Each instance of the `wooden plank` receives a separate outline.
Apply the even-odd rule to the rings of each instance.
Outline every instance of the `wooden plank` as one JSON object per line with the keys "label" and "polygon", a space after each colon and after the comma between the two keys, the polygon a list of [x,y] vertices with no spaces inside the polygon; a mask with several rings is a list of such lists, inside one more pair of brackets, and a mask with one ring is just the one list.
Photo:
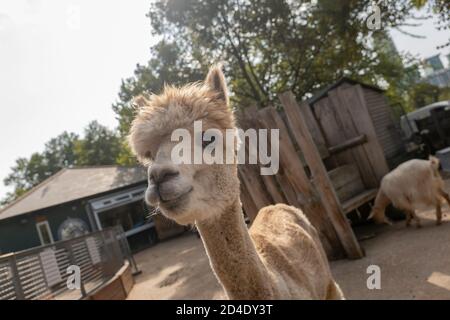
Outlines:
{"label": "wooden plank", "polygon": [[301,208],[303,204],[299,200],[297,196],[297,193],[291,183],[287,176],[286,172],[284,171],[283,167],[280,167],[279,171],[276,176],[277,181],[281,187],[282,192],[286,200],[286,204],[287,204]]}
{"label": "wooden plank", "polygon": [[337,195],[341,203],[351,198],[364,191],[365,188],[356,165],[345,165],[332,170],[328,174],[333,185]]}
{"label": "wooden plank", "polygon": [[[346,253],[349,258],[360,258],[365,256],[343,211],[340,204],[327,173],[326,169],[323,163],[310,133],[302,117],[297,103],[294,96],[290,91],[280,95],[280,99],[286,111],[291,128],[297,128],[294,132],[310,169],[312,173],[313,178],[316,183],[323,204],[334,227],[342,245]],[[308,107],[305,103],[302,107]]]}
{"label": "wooden plank", "polygon": [[335,187],[338,188],[343,186],[352,181],[356,178],[359,177],[359,173],[357,169],[356,165],[352,164],[350,165],[344,165],[334,169],[328,172],[330,179]]}
{"label": "wooden plank", "polygon": [[[323,98],[317,102],[314,106],[314,112],[319,123],[321,130],[324,134],[324,137],[328,146],[333,146],[341,144],[348,140],[343,134],[343,127],[339,117],[329,98]],[[337,165],[342,165],[355,162],[355,160],[351,151],[348,150],[341,153],[332,155],[332,157],[337,163]],[[306,104],[301,104],[300,109],[311,108]]]}
{"label": "wooden plank", "polygon": [[367,138],[366,135],[360,135],[358,136],[350,139],[338,145],[330,147],[328,150],[330,154],[334,154],[342,152],[349,149],[360,145],[367,142]]}
{"label": "wooden plank", "polygon": [[90,296],[91,301],[92,300],[125,300],[127,296],[122,284],[120,277],[115,277],[115,278],[102,287]]}
{"label": "wooden plank", "polygon": [[305,120],[313,139],[317,147],[322,158],[325,158],[330,156],[326,143],[324,136],[318,123],[310,107],[306,108],[301,108],[300,111]]}
{"label": "wooden plank", "polygon": [[[272,177],[262,178],[259,171],[260,166],[256,164],[255,165],[247,164],[240,164],[238,167],[239,175],[241,183],[241,201],[248,217],[251,222],[255,219],[257,214],[261,208],[274,203],[282,198],[280,192],[275,189],[276,182],[270,180],[275,179]],[[237,117],[239,120],[239,126],[245,130],[250,128],[257,129],[259,124],[254,118],[257,111],[257,107],[254,106],[247,108],[246,112],[241,111],[237,113]],[[244,143],[247,160],[250,150],[248,144]]]}
{"label": "wooden plank", "polygon": [[122,274],[120,278],[121,278],[122,285],[126,295],[127,297],[134,285],[134,279],[132,275],[132,272],[131,267],[128,263],[128,265]]}
{"label": "wooden plank", "polygon": [[276,203],[288,203],[284,196],[283,195],[280,191],[281,188],[279,187],[275,177],[271,175],[262,175],[261,177],[265,186],[266,186],[268,192],[271,196],[275,204]]}
{"label": "wooden plank", "polygon": [[325,247],[330,248],[327,254],[331,254],[338,255],[342,253],[342,248],[336,233],[329,219],[325,210],[321,204],[315,193],[303,166],[295,150],[294,145],[290,139],[286,126],[281,117],[273,107],[268,107],[258,111],[259,116],[258,119],[265,128],[270,129],[279,129],[279,147],[281,175],[283,174],[292,187],[295,194],[293,195],[290,189],[285,187],[286,183],[281,183],[286,197],[290,204],[301,208],[314,226],[315,226]]}
{"label": "wooden plank", "polygon": [[[361,135],[356,129],[353,117],[354,110],[360,108],[358,103],[348,101],[347,95],[344,95],[341,89],[337,88],[328,93],[330,100],[334,107],[337,115],[343,123],[343,133],[346,137],[348,139]],[[373,167],[370,162],[369,157],[365,150],[361,145],[350,150],[354,157],[356,165],[357,165],[364,183],[367,188],[373,188],[378,186],[378,180],[374,172]]]}
{"label": "wooden plank", "polygon": [[[287,203],[287,202],[283,195],[274,175],[261,175],[261,178],[264,184],[274,203]],[[259,121],[257,121],[258,114],[258,110],[255,105],[251,107],[246,108],[244,112],[244,117],[245,115],[247,126],[244,128],[246,129],[250,128],[248,126],[255,129],[263,129]],[[269,151],[271,147],[270,142],[271,144],[269,137],[266,142]],[[258,144],[262,142],[258,140]],[[257,150],[252,151],[257,153]]]}
{"label": "wooden plank", "polygon": [[374,199],[375,198],[378,191],[378,189],[371,189],[365,191],[350,199],[342,203],[343,209],[346,214],[356,209],[360,206]]}
{"label": "wooden plank", "polygon": [[239,169],[240,173],[241,181],[247,189],[248,193],[252,199],[258,209],[260,209],[268,205],[273,204],[273,201],[270,196],[267,192],[263,185],[262,181],[260,180],[259,169],[259,165],[239,165]]}
{"label": "wooden plank", "polygon": [[352,91],[357,93],[349,95],[349,97],[353,97],[354,101],[359,101],[362,108],[357,108],[351,112],[356,127],[359,132],[367,136],[368,142],[362,146],[368,153],[370,162],[373,168],[378,181],[377,187],[383,177],[389,172],[389,168],[387,162],[383,149],[377,136],[375,128],[367,107],[362,88],[359,84],[352,88],[346,90],[350,92]]}
{"label": "wooden plank", "polygon": [[381,93],[368,88],[362,88],[364,95],[364,99],[370,115],[374,124],[374,127],[383,150],[387,159],[394,157],[404,150],[404,146],[402,140],[401,129],[399,128],[391,107],[390,107],[386,97]]}

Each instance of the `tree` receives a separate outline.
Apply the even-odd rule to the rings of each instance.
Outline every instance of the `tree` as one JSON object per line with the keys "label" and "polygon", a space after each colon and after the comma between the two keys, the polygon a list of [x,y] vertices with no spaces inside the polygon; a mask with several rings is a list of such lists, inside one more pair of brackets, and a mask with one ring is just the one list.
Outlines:
{"label": "tree", "polygon": [[13,194],[16,196],[33,187],[52,175],[64,167],[69,167],[75,164],[76,160],[76,157],[74,153],[74,147],[78,140],[78,135],[71,133],[63,132],[63,133],[47,142],[42,153],[33,153],[29,159],[25,158],[20,158],[16,160],[15,166],[11,168],[12,172],[4,179],[4,184],[7,186],[14,186],[15,190]]}
{"label": "tree", "polygon": [[[138,64],[133,76],[122,81],[119,94],[119,100],[113,104],[113,111],[117,114],[119,122],[119,131],[123,139],[128,133],[134,114],[132,103],[133,98],[143,93],[152,93],[161,91],[165,84],[170,84],[181,85],[190,82],[201,80],[204,75],[199,64],[195,59],[185,56],[182,49],[176,43],[163,40],[151,49],[153,57],[145,67]],[[128,157],[127,150],[122,150],[124,156]]]}
{"label": "tree", "polygon": [[[208,62],[220,60],[226,61],[226,70],[231,80],[233,99],[239,107],[254,104],[263,106],[276,101],[275,96],[281,91],[292,90],[298,98],[308,97],[321,88],[345,76],[368,81],[375,84],[382,78],[378,66],[382,63],[373,44],[374,36],[386,32],[369,30],[365,24],[371,1],[343,0],[293,1],[265,0],[256,2],[245,0],[171,0],[167,1],[157,1],[152,4],[149,14],[154,32],[184,48],[183,55],[208,57]],[[385,28],[402,26],[410,17],[414,4],[409,1],[384,2],[380,3],[383,23]]]}
{"label": "tree", "polygon": [[[427,12],[431,14],[437,15],[439,19],[438,20],[436,28],[439,30],[450,30],[450,1],[446,0],[410,0],[417,9],[422,9],[426,8]],[[450,46],[450,36],[447,42],[437,47],[437,49],[441,49]]]}
{"label": "tree", "polygon": [[121,140],[118,134],[101,125],[97,121],[93,121],[86,127],[83,139],[73,133],[69,133],[65,132],[47,142],[43,152],[34,153],[28,158],[19,158],[11,169],[11,173],[4,179],[4,185],[13,187],[14,191],[7,194],[5,198],[0,201],[0,205],[4,205],[12,201],[57,172],[63,168],[69,168],[75,166],[100,165],[109,165],[116,164],[118,158],[121,153]]}
{"label": "tree", "polygon": [[427,83],[418,83],[410,89],[410,103],[411,109],[415,109],[420,108],[438,101],[446,100],[450,100],[450,88],[441,88],[437,86]]}
{"label": "tree", "polygon": [[115,164],[121,147],[118,135],[114,132],[103,126],[96,121],[92,121],[86,128],[84,134],[84,139],[76,141],[75,148],[76,164],[81,166],[92,165],[110,165]]}
{"label": "tree", "polygon": [[[119,100],[112,106],[120,122],[120,129],[123,145],[134,113],[131,103],[133,97],[143,93],[161,92],[165,82],[179,84],[201,79],[210,64],[219,61],[225,61],[225,71],[231,87],[231,100],[235,108],[242,108],[251,105],[277,105],[276,97],[279,92],[290,90],[300,99],[309,97],[340,78],[346,76],[385,88],[391,105],[400,104],[409,109],[413,108],[409,91],[417,84],[420,77],[419,62],[412,56],[392,51],[387,30],[394,28],[413,37],[418,36],[404,31],[403,26],[420,26],[410,21],[421,21],[433,15],[440,17],[437,29],[448,29],[450,25],[450,2],[446,0],[419,0],[375,1],[381,9],[382,30],[371,30],[365,25],[373,0],[263,0],[259,1],[241,0],[157,0],[152,3],[148,14],[154,35],[162,39],[152,50],[152,57],[146,66],[138,65],[134,75],[123,82],[119,95]],[[120,160],[128,164],[135,161],[125,146]],[[424,9],[425,15],[417,16],[416,9]]]}
{"label": "tree", "polygon": [[70,167],[76,164],[77,159],[77,155],[75,153],[75,147],[79,140],[79,136],[73,133],[63,132],[63,133],[47,142],[45,145],[43,156],[46,160],[50,171],[55,172],[65,167]]}
{"label": "tree", "polygon": [[384,30],[377,31],[369,30],[365,24],[372,0],[320,0],[316,1],[270,0],[253,1],[245,0],[160,0],[152,3],[148,14],[154,35],[163,38],[152,50],[152,58],[146,66],[138,65],[134,77],[124,80],[119,95],[119,100],[113,107],[119,118],[122,138],[127,134],[134,113],[130,103],[133,96],[146,92],[160,92],[165,82],[180,84],[201,79],[210,63],[224,60],[226,73],[230,80],[232,96],[235,108],[254,104],[262,106],[276,103],[276,95],[281,91],[292,90],[298,98],[309,97],[320,89],[344,76],[350,77],[374,84],[384,84],[395,87],[390,91],[398,93],[401,88],[395,88],[400,78],[405,82],[404,69],[410,67],[412,75],[417,69],[417,64],[409,56],[405,57],[398,55],[399,59],[393,59],[374,44],[377,38],[386,37],[386,28],[400,28],[410,19],[415,18],[413,8],[427,6],[437,14],[444,12],[448,6],[445,0],[431,1],[417,1],[409,0],[380,2]]}

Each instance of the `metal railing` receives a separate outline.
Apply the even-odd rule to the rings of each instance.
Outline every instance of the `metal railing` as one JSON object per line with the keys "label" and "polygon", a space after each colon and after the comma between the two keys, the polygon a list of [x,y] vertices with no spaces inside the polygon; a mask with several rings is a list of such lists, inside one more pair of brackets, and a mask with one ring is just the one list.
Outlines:
{"label": "metal railing", "polygon": [[[121,227],[112,227],[68,240],[56,242],[49,245],[28,249],[23,251],[0,256],[0,300],[59,299],[83,299],[90,293],[111,279],[124,264],[124,260],[128,260],[136,274],[138,270],[130,251],[126,237]],[[68,284],[75,280],[73,271],[73,266],[80,271],[78,286],[69,286]]]}

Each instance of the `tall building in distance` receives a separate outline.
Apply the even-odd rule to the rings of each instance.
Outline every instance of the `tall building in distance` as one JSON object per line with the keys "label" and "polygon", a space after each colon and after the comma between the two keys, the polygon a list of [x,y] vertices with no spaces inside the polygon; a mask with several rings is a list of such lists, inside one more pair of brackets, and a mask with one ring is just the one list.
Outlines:
{"label": "tall building in distance", "polygon": [[442,88],[446,87],[450,87],[450,53],[446,55],[448,61],[448,65],[446,69],[440,57],[440,54],[430,57],[424,60],[424,66],[425,76],[422,80],[428,83]]}

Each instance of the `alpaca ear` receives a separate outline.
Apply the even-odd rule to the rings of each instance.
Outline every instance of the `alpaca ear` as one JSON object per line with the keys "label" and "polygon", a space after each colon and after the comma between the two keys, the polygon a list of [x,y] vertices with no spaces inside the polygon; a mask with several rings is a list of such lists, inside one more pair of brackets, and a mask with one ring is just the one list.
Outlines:
{"label": "alpaca ear", "polygon": [[226,83],[224,75],[222,71],[222,64],[218,64],[211,67],[205,80],[205,82],[211,89],[219,94],[218,97],[228,104],[228,96]]}
{"label": "alpaca ear", "polygon": [[430,155],[429,158],[429,160],[433,167],[438,168],[439,168],[440,164],[440,162],[439,158],[438,158],[434,156]]}
{"label": "alpaca ear", "polygon": [[429,157],[429,161],[434,164],[439,163],[439,159],[437,157],[430,155]]}

